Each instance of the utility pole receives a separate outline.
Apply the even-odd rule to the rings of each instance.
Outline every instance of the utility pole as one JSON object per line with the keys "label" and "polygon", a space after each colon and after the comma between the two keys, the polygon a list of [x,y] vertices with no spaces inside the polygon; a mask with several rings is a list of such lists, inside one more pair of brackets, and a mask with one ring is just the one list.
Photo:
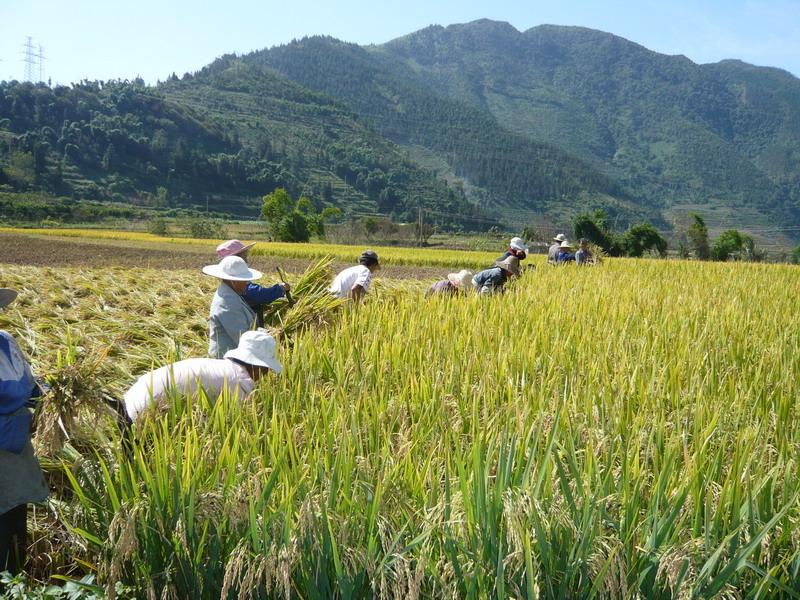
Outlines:
{"label": "utility pole", "polygon": [[34,67],[36,62],[35,59],[34,49],[31,36],[27,36],[27,40],[23,47],[23,52],[24,56],[23,61],[25,65],[24,70],[24,80],[28,82],[33,82],[34,76]]}
{"label": "utility pole", "polygon": [[423,234],[422,230],[423,222],[423,211],[421,205],[418,208],[418,244],[421,248],[423,244]]}

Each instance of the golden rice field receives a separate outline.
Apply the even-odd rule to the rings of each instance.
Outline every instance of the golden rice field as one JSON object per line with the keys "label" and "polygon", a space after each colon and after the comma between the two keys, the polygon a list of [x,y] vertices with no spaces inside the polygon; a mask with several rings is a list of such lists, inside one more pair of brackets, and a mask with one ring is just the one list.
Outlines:
{"label": "golden rice field", "polygon": [[[784,266],[619,259],[594,268],[538,268],[501,297],[430,300],[421,297],[428,282],[384,282],[361,308],[344,310],[328,328],[303,331],[282,347],[284,374],[261,381],[254,396],[241,405],[226,399],[178,398],[169,413],[140,430],[133,460],[123,458],[110,418],[79,410],[68,446],[44,460],[55,492],[50,507],[36,509],[36,574],[77,577],[91,571],[109,591],[120,581],[146,598],[779,598],[800,596],[800,476],[800,320],[797,309],[800,269]],[[205,353],[205,315],[214,283],[194,272],[31,268],[1,266],[2,284],[21,287],[21,300],[0,315],[0,326],[16,335],[39,373],[48,374],[68,403],[104,393],[118,396],[143,370],[167,360]]]}

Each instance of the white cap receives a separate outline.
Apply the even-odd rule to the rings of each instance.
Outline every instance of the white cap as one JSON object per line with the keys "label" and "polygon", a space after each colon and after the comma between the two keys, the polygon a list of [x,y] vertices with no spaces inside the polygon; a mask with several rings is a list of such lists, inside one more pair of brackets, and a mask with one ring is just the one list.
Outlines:
{"label": "white cap", "polygon": [[247,364],[257,366],[269,368],[276,373],[282,372],[282,366],[276,356],[276,343],[274,338],[264,329],[258,329],[241,333],[238,347],[229,351],[224,354],[224,358],[235,359]]}
{"label": "white cap", "polygon": [[518,251],[522,251],[526,253],[528,252],[528,247],[520,237],[511,238],[510,247]]}
{"label": "white cap", "polygon": [[255,269],[250,269],[245,261],[240,256],[227,256],[217,264],[205,266],[202,270],[203,273],[223,280],[240,281],[252,281],[261,278],[263,274]]}

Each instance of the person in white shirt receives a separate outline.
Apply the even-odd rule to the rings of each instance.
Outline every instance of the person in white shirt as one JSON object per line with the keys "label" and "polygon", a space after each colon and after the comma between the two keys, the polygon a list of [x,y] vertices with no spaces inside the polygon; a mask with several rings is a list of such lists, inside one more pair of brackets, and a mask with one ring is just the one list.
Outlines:
{"label": "person in white shirt", "polygon": [[124,416],[129,426],[152,407],[163,408],[163,402],[169,399],[170,392],[191,395],[202,389],[210,398],[215,399],[226,389],[239,399],[243,399],[252,392],[257,381],[269,371],[280,373],[283,368],[276,356],[276,341],[264,329],[242,332],[237,348],[227,351],[222,359],[202,358],[187,359],[165,366],[142,375],[124,395]]}
{"label": "person in white shirt", "polygon": [[373,274],[380,269],[378,255],[372,250],[368,249],[361,254],[358,265],[345,269],[338,274],[335,278],[329,289],[330,292],[341,299],[351,298],[356,304],[365,296],[369,289]]}

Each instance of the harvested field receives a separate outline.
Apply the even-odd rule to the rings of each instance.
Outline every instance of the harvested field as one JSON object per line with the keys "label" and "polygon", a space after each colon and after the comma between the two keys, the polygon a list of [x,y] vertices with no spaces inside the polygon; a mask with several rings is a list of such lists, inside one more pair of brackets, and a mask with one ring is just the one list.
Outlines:
{"label": "harvested field", "polygon": [[[162,243],[45,236],[0,232],[0,263],[44,267],[63,267],[90,266],[94,268],[115,266],[175,270],[198,268],[213,261],[213,254],[196,244]],[[381,272],[381,277],[403,279],[432,279],[444,277],[449,270],[445,267],[386,265]],[[252,257],[252,266],[265,272],[268,278],[278,266],[292,273],[299,273],[307,267],[311,260],[258,254]],[[344,268],[352,264],[338,261],[333,264],[333,270]],[[359,250],[354,247],[354,255]]]}

